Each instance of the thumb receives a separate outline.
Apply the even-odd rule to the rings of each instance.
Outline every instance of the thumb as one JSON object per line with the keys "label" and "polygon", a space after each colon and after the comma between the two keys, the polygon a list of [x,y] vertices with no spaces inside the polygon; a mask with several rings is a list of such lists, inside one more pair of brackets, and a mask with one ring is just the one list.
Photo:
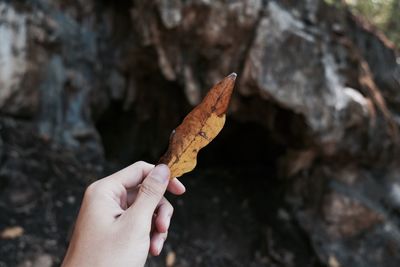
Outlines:
{"label": "thumb", "polygon": [[146,220],[151,220],[153,216],[154,212],[162,198],[165,192],[169,182],[170,175],[170,171],[166,164],[160,164],[155,167],[148,175],[140,186],[138,194],[136,199],[134,203],[130,208],[133,212],[137,214],[141,214]]}

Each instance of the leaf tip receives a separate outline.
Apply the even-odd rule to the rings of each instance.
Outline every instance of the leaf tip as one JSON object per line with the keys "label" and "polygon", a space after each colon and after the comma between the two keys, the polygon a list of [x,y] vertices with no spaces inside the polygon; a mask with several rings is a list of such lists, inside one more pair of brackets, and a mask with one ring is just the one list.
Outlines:
{"label": "leaf tip", "polygon": [[236,79],[237,75],[235,72],[232,72],[229,76],[228,74],[228,78],[230,78],[234,80]]}

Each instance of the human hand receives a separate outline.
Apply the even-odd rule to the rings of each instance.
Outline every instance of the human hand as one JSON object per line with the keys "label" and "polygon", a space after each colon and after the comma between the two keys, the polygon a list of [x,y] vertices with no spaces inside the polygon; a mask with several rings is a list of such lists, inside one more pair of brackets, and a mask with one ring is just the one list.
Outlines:
{"label": "human hand", "polygon": [[66,267],[95,266],[144,266],[148,254],[159,255],[165,241],[174,207],[163,196],[166,190],[176,195],[185,193],[185,187],[176,179],[169,180],[170,173],[168,167],[163,164],[156,166],[143,162],[137,162],[122,170],[95,182],[88,187],[85,193],[70,244],[62,266]]}

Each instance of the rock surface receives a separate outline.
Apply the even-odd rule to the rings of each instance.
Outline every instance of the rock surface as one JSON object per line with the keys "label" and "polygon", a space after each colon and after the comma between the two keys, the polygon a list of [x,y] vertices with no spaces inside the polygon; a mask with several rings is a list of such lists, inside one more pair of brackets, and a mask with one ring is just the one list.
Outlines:
{"label": "rock surface", "polygon": [[[92,1],[37,0],[25,2],[0,2],[0,205],[5,215],[0,221],[1,228],[22,224],[23,217],[32,218],[30,211],[45,212],[54,228],[43,226],[37,233],[25,232],[20,242],[0,240],[0,255],[10,254],[19,260],[7,262],[0,256],[0,266],[45,262],[47,266],[59,264],[66,241],[68,226],[72,221],[78,202],[61,201],[59,205],[72,205],[64,214],[55,207],[45,205],[45,197],[55,201],[61,197],[49,191],[66,191],[65,199],[79,199],[85,185],[100,175],[105,160],[115,165],[126,164],[139,159],[156,161],[165,148],[169,133],[215,82],[233,71],[238,73],[237,87],[232,102],[226,130],[203,155],[203,166],[219,168],[240,165],[244,176],[252,174],[251,170],[264,166],[269,174],[262,177],[280,190],[274,197],[265,193],[265,203],[274,202],[271,209],[254,206],[249,218],[266,215],[287,218],[288,236],[283,235],[285,226],[272,220],[259,220],[259,227],[269,229],[261,246],[249,253],[258,260],[241,263],[253,266],[398,266],[400,262],[400,171],[397,164],[400,91],[400,69],[398,52],[370,25],[343,9],[337,9],[319,0],[295,1],[268,1],[256,0],[234,1],[178,0]],[[298,247],[310,246],[306,253],[313,262],[305,260],[296,248],[285,243],[278,254],[272,253],[280,246],[271,241],[286,238],[299,238]],[[223,261],[201,262],[202,266],[231,266],[237,259],[229,257]],[[201,242],[188,249],[189,253],[203,253]],[[176,261],[185,267],[185,251],[178,252]],[[232,184],[249,183],[231,173]],[[58,227],[64,227],[54,240],[50,237]],[[65,172],[75,177],[69,186]],[[241,247],[249,250],[253,245],[244,242]],[[32,246],[38,240],[44,244]],[[60,244],[58,251],[53,244]],[[182,241],[173,237],[173,242]]]}

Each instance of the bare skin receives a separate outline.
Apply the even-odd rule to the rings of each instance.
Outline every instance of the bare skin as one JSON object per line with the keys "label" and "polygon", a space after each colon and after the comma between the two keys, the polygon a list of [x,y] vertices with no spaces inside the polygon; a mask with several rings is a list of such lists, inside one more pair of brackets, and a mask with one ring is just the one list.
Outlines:
{"label": "bare skin", "polygon": [[137,162],[120,171],[93,183],[86,190],[71,241],[62,265],[63,267],[98,266],[130,266],[144,266],[149,253],[155,256],[159,255],[166,239],[173,211],[173,207],[163,195],[166,190],[176,195],[185,193],[185,188],[179,180],[175,179],[169,180],[170,172],[167,166],[163,164],[156,166],[143,162]]}

